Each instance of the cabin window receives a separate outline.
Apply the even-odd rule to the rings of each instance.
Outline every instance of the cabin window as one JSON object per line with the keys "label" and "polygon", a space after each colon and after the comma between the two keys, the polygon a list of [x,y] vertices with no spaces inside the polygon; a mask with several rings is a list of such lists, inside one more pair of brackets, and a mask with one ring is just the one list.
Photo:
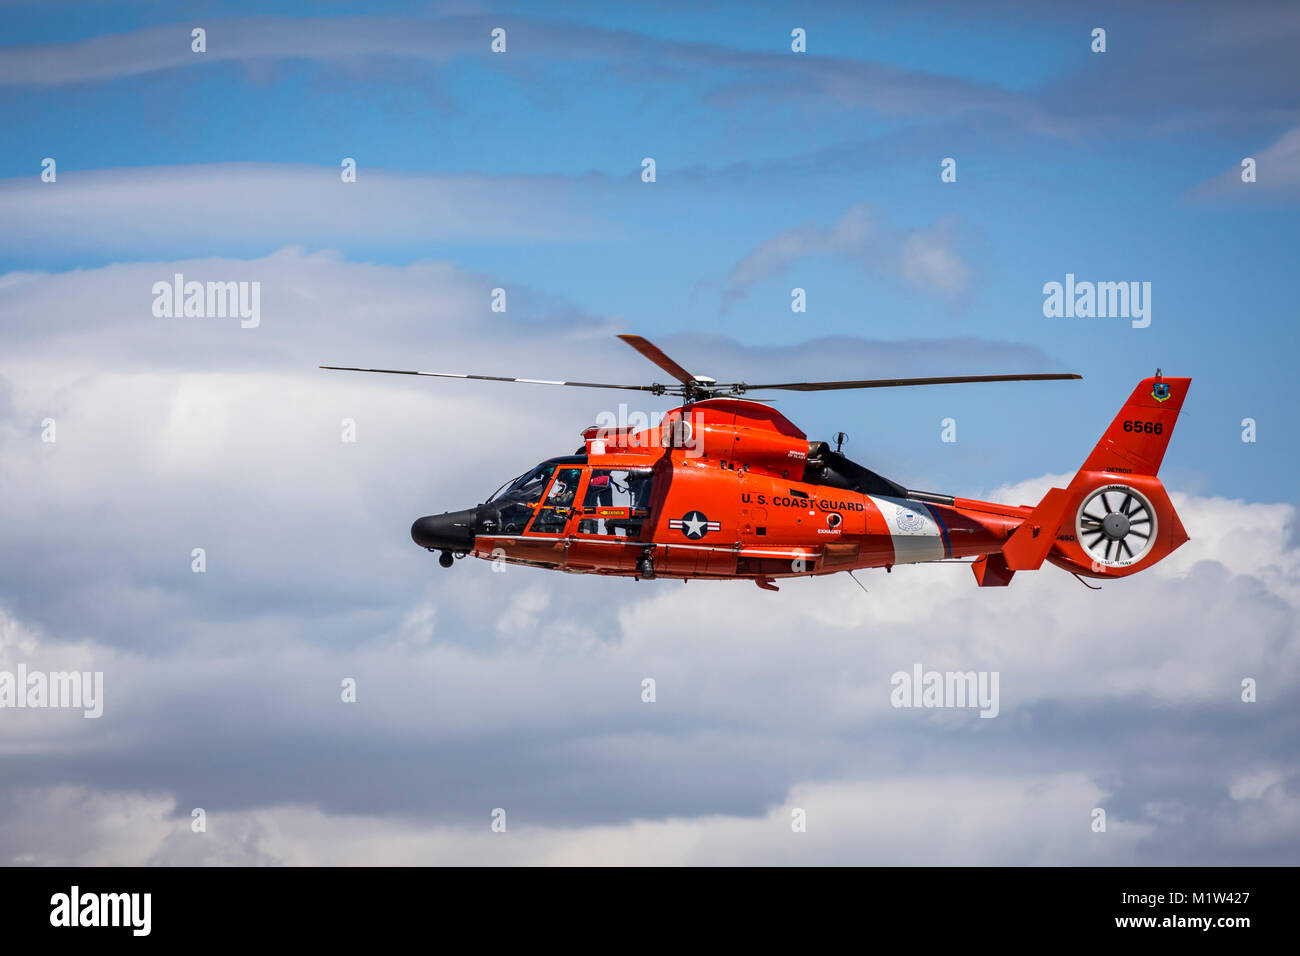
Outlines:
{"label": "cabin window", "polygon": [[653,475],[651,469],[592,469],[582,504],[583,516],[578,525],[578,533],[616,537],[638,538],[649,512]]}

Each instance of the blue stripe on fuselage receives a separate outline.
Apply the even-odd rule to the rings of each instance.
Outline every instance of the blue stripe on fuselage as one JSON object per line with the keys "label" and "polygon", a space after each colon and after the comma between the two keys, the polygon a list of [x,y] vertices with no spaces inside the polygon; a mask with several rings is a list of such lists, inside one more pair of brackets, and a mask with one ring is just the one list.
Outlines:
{"label": "blue stripe on fuselage", "polygon": [[918,502],[926,509],[940,529],[946,558],[952,558],[952,549],[948,531],[938,511],[927,504],[923,502]]}

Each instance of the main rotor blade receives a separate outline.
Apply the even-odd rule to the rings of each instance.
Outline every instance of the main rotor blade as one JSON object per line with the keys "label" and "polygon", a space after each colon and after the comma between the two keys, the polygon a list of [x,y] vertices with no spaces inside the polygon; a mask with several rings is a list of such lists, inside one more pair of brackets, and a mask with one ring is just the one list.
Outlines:
{"label": "main rotor blade", "polygon": [[696,378],[668,356],[659,348],[640,335],[632,334],[620,334],[618,337],[660,368],[685,385],[691,385],[696,382]]}
{"label": "main rotor blade", "polygon": [[624,385],[597,383],[543,380],[469,374],[445,373],[409,370],[398,370],[327,366],[319,366],[324,369],[450,378],[468,380],[477,380],[546,385],[646,391],[662,394],[667,391],[663,386],[649,385]]}
{"label": "main rotor blade", "polygon": [[744,383],[717,386],[721,389],[727,388],[744,390],[775,389],[806,391],[835,390],[948,384],[1022,381],[1077,380],[1083,377],[1077,374],[1029,374],[1015,375],[960,376],[820,382],[805,382],[751,385]]}

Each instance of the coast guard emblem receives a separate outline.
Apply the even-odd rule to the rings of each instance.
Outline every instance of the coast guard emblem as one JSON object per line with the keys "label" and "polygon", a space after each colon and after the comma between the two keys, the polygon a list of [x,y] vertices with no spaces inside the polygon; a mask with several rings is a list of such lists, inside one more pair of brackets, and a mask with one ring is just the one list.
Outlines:
{"label": "coast guard emblem", "polygon": [[906,532],[917,532],[925,530],[925,521],[914,512],[901,509],[897,512],[895,522],[899,530]]}

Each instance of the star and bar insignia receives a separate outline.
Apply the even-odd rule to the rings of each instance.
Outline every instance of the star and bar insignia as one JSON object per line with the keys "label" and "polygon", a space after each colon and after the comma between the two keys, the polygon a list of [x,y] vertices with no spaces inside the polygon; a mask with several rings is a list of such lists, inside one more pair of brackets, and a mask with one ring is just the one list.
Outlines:
{"label": "star and bar insignia", "polygon": [[708,532],[720,530],[722,524],[718,521],[710,521],[701,511],[695,510],[689,512],[679,519],[675,518],[668,521],[670,529],[681,530],[685,537],[694,540],[702,539]]}

